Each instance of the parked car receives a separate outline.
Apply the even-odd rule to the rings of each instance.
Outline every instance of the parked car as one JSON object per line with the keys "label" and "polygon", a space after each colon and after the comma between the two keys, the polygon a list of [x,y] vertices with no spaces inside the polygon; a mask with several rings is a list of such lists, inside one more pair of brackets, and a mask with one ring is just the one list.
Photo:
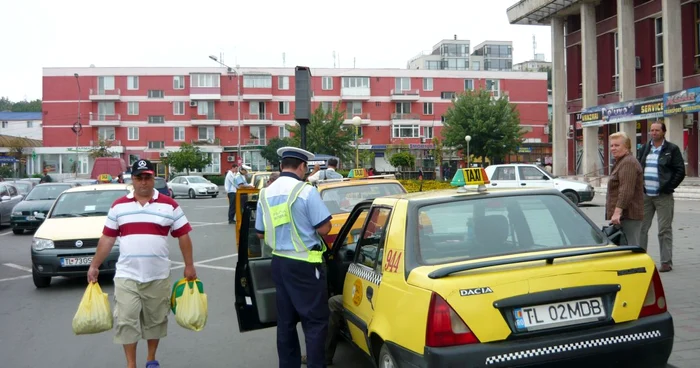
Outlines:
{"label": "parked car", "polygon": [[170,188],[169,188],[167,183],[164,178],[159,177],[155,177],[155,183],[154,187],[160,194],[168,196],[172,196],[172,194]]}
{"label": "parked car", "polygon": [[215,199],[219,193],[219,187],[207,179],[200,176],[179,176],[172,179],[168,184],[169,187],[172,192],[172,197],[188,195],[187,196],[193,199],[199,196],[210,196]]}
{"label": "parked car", "polygon": [[8,183],[12,185],[17,189],[19,193],[25,197],[29,194],[29,193],[38,183],[33,182],[28,180],[15,180],[17,181],[12,181]]}
{"label": "parked car", "polygon": [[5,224],[11,224],[11,216],[13,209],[23,198],[15,186],[8,182],[0,182],[0,225]]}
{"label": "parked car", "polygon": [[18,235],[23,233],[24,230],[33,231],[39,228],[43,222],[46,215],[56,199],[62,192],[78,185],[75,183],[44,183],[36,186],[22,201],[15,205],[12,211],[11,224],[13,233]]}

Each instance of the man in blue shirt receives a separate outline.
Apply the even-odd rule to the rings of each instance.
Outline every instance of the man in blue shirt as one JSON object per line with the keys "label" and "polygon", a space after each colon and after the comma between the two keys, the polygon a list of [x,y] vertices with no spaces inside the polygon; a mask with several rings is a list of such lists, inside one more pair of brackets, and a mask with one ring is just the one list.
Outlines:
{"label": "man in blue shirt", "polygon": [[228,216],[228,223],[231,224],[235,222],[235,198],[236,192],[235,179],[238,173],[238,165],[235,163],[233,163],[227,173],[225,177],[225,184],[224,184],[228,199],[229,203]]}
{"label": "man in blue shirt", "polygon": [[298,319],[302,322],[306,343],[308,359],[307,365],[312,368],[325,366],[325,342],[328,331],[329,308],[325,264],[322,256],[326,248],[321,236],[326,235],[331,229],[331,216],[315,187],[301,180],[308,169],[308,161],[313,159],[314,155],[307,151],[293,147],[282,147],[276,152],[282,157],[280,177],[267,187],[261,190],[257,206],[255,227],[259,237],[272,248],[272,274],[275,285],[278,314],[277,323],[277,348],[279,360],[279,367],[299,367],[301,363],[301,353],[296,326]]}

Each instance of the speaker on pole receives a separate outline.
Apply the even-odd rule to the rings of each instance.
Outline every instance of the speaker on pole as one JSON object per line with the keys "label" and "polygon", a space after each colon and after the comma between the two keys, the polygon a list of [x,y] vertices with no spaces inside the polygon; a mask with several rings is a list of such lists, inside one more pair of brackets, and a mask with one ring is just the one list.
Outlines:
{"label": "speaker on pole", "polygon": [[311,106],[312,90],[312,75],[311,77],[310,67],[298,66],[295,69],[295,121],[300,124],[301,138],[301,148],[306,150],[306,129],[312,114]]}

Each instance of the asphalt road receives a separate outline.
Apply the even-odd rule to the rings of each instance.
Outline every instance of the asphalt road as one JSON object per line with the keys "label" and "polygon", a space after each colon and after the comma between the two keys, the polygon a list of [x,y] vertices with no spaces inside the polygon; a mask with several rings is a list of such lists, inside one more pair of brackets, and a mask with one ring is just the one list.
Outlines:
{"label": "asphalt road", "polygon": [[[71,322],[86,286],[85,279],[54,279],[49,288],[40,290],[35,288],[31,280],[29,251],[32,235],[13,235],[8,227],[0,228],[0,366],[19,368],[49,367],[66,368],[86,366],[124,367],[122,348],[112,342],[112,332],[86,336],[75,336],[71,329]],[[158,357],[164,367],[276,367],[275,328],[240,334],[234,310],[233,280],[236,255],[233,226],[226,223],[226,199],[178,199],[194,228],[191,234],[194,241],[198,275],[204,283],[209,300],[209,318],[206,328],[200,332],[193,332],[179,327],[171,314],[168,337],[162,341]],[[700,235],[697,225],[700,221],[700,201],[677,201],[675,225],[676,243],[674,257],[677,269],[663,276],[669,305],[676,324],[676,342],[671,360],[675,367],[695,367],[700,356],[700,281],[697,277],[697,267],[700,263],[700,255],[694,242]],[[369,367],[364,357],[347,343],[341,342],[335,357],[335,367]],[[172,282],[182,277],[181,257],[176,240],[170,239],[171,255],[173,262]],[[603,223],[603,198],[597,198],[594,204],[581,206],[599,225]],[[658,260],[658,249],[654,226],[651,232],[650,254]],[[138,348],[139,366],[145,366],[145,344],[141,343]],[[100,282],[104,291],[113,296],[113,286],[110,280]],[[303,343],[303,335],[299,326],[299,333]]]}

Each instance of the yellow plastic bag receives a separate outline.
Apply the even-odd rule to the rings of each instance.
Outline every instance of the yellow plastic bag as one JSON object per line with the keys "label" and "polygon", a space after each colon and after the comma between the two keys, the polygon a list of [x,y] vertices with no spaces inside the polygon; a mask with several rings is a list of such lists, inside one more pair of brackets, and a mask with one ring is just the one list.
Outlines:
{"label": "yellow plastic bag", "polygon": [[208,305],[207,294],[201,292],[196,283],[201,283],[198,279],[190,282],[184,282],[184,288],[181,295],[175,298],[176,302],[176,309],[175,318],[177,323],[184,328],[196,331],[201,331],[205,327],[208,316]]}
{"label": "yellow plastic bag", "polygon": [[108,294],[103,293],[98,283],[89,283],[89,284],[82,298],[72,322],[72,327],[73,331],[76,335],[87,334],[94,334],[110,330],[113,325],[113,316],[108,299]]}

